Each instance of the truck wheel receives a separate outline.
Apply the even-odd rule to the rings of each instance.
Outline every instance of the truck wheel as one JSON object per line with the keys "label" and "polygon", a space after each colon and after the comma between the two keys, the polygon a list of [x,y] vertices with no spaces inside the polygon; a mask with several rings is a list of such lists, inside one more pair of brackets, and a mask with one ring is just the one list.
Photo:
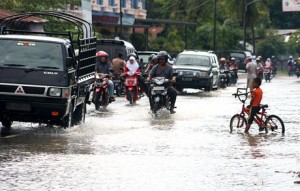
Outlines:
{"label": "truck wheel", "polygon": [[73,127],[72,126],[74,121],[73,118],[73,103],[70,103],[68,115],[64,117],[64,119],[62,121],[62,127],[67,128]]}
{"label": "truck wheel", "polygon": [[83,123],[85,122],[86,107],[86,103],[84,102],[82,103],[76,107],[75,111],[73,115],[73,118],[76,124]]}
{"label": "truck wheel", "polygon": [[3,119],[5,120],[2,120],[2,126],[5,128],[11,128],[11,127],[13,123],[14,122],[7,119]]}

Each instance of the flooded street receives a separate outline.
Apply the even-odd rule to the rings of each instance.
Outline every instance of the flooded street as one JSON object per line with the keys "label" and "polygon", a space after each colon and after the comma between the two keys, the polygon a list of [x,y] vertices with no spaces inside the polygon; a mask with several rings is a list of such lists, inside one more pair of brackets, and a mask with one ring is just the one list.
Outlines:
{"label": "flooded street", "polygon": [[246,79],[241,77],[237,85],[211,92],[203,92],[195,90],[188,90],[178,95],[176,105],[176,115],[167,115],[163,118],[154,118],[149,112],[148,98],[144,97],[135,106],[130,106],[124,97],[117,98],[116,102],[108,106],[108,112],[101,112],[95,111],[93,105],[89,105],[85,123],[69,129],[52,128],[28,123],[14,123],[12,135],[0,137],[0,190],[101,190],[156,191],[241,190],[300,190],[300,185],[293,182],[300,181],[300,151],[299,147],[300,135],[299,125],[300,121],[300,79],[284,76],[278,76],[269,83],[263,83],[261,87],[264,92],[263,103],[269,104],[268,114],[274,114],[279,116],[284,120],[286,131],[285,135],[270,133],[259,133],[257,126],[252,125],[249,135],[229,131],[229,123],[232,116],[240,111],[242,106],[241,102],[232,95],[238,87],[246,87]]}

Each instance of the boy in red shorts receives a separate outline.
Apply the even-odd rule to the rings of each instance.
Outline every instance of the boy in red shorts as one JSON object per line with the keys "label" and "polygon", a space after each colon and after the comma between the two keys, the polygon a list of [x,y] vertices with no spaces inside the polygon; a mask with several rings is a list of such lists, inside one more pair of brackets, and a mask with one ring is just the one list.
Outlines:
{"label": "boy in red shorts", "polygon": [[262,99],[263,93],[260,87],[261,83],[261,79],[259,78],[254,78],[252,84],[253,91],[251,93],[250,110],[248,121],[245,129],[245,133],[249,133],[248,132],[250,128],[250,127],[254,120],[254,116],[257,114],[260,109],[260,106],[259,106]]}

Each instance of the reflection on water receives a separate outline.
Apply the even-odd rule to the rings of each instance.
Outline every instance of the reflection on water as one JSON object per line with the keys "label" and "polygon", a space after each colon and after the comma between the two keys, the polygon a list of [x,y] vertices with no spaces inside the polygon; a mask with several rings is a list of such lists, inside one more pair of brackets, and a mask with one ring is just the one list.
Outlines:
{"label": "reflection on water", "polygon": [[283,117],[286,122],[286,134],[264,133],[259,133],[256,127],[251,128],[250,134],[229,133],[229,123],[231,116],[241,109],[240,103],[231,96],[236,87],[231,87],[213,92],[200,92],[183,94],[178,96],[176,114],[172,115],[167,113],[157,118],[150,114],[148,100],[144,99],[139,100],[138,105],[128,106],[125,99],[120,99],[109,105],[108,112],[101,112],[95,111],[92,105],[88,107],[88,113],[85,124],[66,129],[19,123],[15,123],[11,136],[0,137],[0,182],[1,190],[112,190],[144,191],[223,190],[299,190],[299,186],[293,183],[300,180],[297,173],[288,172],[299,172],[300,157],[299,142],[300,133],[298,129],[299,119],[299,104],[297,96],[290,95],[289,90],[295,88],[285,85],[287,93],[282,96],[281,92],[284,81],[276,85],[277,76],[271,83],[263,84],[264,96],[272,109],[270,112]]}

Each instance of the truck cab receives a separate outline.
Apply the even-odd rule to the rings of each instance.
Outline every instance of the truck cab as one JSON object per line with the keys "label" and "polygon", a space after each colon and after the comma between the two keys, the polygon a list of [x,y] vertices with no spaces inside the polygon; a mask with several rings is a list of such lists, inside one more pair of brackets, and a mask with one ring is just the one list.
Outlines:
{"label": "truck cab", "polygon": [[[58,36],[53,38],[54,34],[40,32],[39,34],[33,33],[29,31],[20,31],[11,24],[15,21],[14,18],[7,18],[1,23],[0,48],[0,120],[4,127],[10,128],[13,121],[53,124],[65,127],[70,127],[75,124],[80,122],[84,122],[86,109],[86,104],[94,81],[94,77],[96,46],[96,38],[91,33],[83,35],[74,42],[70,32],[66,33],[64,37],[61,37],[63,33]],[[40,12],[33,15],[47,15],[78,22],[87,23],[76,17],[57,12],[47,13]],[[15,18],[25,17],[29,14],[18,14]],[[74,47],[78,48],[77,54]]]}

